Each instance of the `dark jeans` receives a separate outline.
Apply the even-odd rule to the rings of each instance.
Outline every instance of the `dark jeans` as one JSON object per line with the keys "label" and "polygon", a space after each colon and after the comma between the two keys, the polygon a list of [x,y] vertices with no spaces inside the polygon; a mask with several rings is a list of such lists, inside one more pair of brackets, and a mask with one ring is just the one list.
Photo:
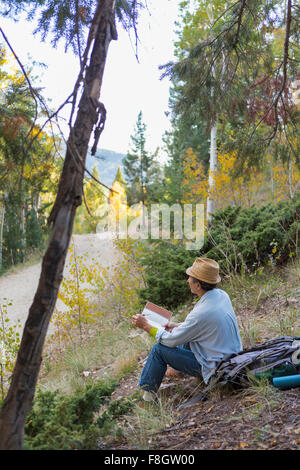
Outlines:
{"label": "dark jeans", "polygon": [[168,365],[177,370],[195,377],[202,377],[201,371],[201,367],[191,350],[185,347],[179,346],[172,348],[157,343],[153,347],[149,355],[146,363],[142,371],[140,379],[138,384],[143,390],[157,392],[160,386],[166,371]]}

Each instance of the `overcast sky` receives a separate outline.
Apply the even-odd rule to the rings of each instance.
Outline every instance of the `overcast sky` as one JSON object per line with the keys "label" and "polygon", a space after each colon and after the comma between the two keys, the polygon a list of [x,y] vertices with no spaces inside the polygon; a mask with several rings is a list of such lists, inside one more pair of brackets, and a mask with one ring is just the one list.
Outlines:
{"label": "overcast sky", "polygon": [[[123,153],[128,151],[130,139],[139,111],[142,110],[148,133],[147,140],[149,149],[154,151],[157,146],[161,146],[161,137],[170,124],[164,113],[168,110],[169,82],[166,78],[161,82],[158,66],[167,62],[173,58],[173,45],[175,38],[175,29],[174,22],[177,18],[179,0],[148,0],[151,17],[146,11],[140,21],[139,30],[140,42],[138,50],[139,54],[139,64],[134,53],[134,48],[129,39],[127,34],[118,26],[119,39],[110,43],[102,88],[101,99],[107,110],[107,119],[105,128],[101,137],[99,147]],[[33,36],[34,25],[24,21],[16,23],[11,20],[0,18],[1,26],[6,34],[19,57],[24,64],[29,64],[32,60],[47,63],[47,69],[35,68],[35,73],[39,78],[39,84],[44,87],[43,95],[52,100],[51,104],[53,108],[59,106],[72,91],[79,69],[78,58],[74,57],[71,48],[66,54],[62,43],[54,50],[50,45],[49,38],[46,43],[42,43],[39,36]]]}

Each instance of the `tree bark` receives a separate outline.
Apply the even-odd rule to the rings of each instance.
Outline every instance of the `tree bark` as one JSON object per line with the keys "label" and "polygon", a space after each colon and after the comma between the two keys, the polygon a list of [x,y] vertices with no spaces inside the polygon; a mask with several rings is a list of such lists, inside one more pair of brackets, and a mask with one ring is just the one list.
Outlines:
{"label": "tree bark", "polygon": [[38,287],[25,324],[22,338],[10,386],[0,414],[0,450],[19,450],[23,448],[24,438],[24,428],[27,415],[32,406],[35,389],[42,359],[42,351],[48,327],[56,302],[59,289],[63,276],[63,270],[72,232],[76,209],[82,202],[84,168],[90,137],[97,119],[95,104],[99,98],[108,48],[112,39],[117,39],[115,25],[115,0],[99,0],[92,27],[94,28],[93,36],[94,42],[89,65],[86,70],[82,95],[79,104],[76,120],[70,134],[63,168],[59,184],[57,195],[49,220],[52,225],[52,230],[49,244],[42,261],[42,267]]}
{"label": "tree bark", "polygon": [[216,144],[217,140],[217,122],[215,121],[212,125],[211,129],[210,138],[211,139],[210,144],[210,158],[209,181],[209,188],[208,190],[209,194],[207,200],[207,220],[208,226],[211,222],[211,217],[215,210],[214,199],[212,194],[214,186],[214,181],[216,173],[217,167],[217,148]]}
{"label": "tree bark", "polygon": [[[207,206],[206,210],[207,222],[208,227],[211,223],[212,214],[214,213],[215,209],[215,202],[212,194],[214,186],[214,182],[217,166],[217,149],[216,145],[217,139],[217,118],[215,115],[213,122],[211,123],[210,136],[210,165],[209,172],[208,191]],[[213,4],[211,3],[207,9],[207,13],[211,24],[213,26],[214,18]],[[212,65],[212,76],[215,81],[215,69]],[[212,87],[211,94],[212,100],[214,97],[214,90]]]}

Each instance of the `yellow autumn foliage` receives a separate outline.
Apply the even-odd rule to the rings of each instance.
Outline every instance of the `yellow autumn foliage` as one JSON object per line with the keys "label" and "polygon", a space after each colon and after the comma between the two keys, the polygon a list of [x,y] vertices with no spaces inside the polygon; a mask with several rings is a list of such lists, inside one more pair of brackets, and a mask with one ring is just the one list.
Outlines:
{"label": "yellow autumn foliage", "polygon": [[126,196],[126,192],[124,187],[119,181],[115,181],[112,186],[113,193],[111,191],[109,197],[109,201],[110,211],[109,216],[114,224],[120,225],[120,220],[127,220],[127,213],[128,209]]}
{"label": "yellow autumn foliage", "polygon": [[10,321],[7,310],[8,306],[12,305],[13,302],[3,297],[0,301],[0,399],[4,399],[8,389],[15,363],[15,362],[20,344],[20,334],[18,330],[21,328],[21,323],[18,319],[14,324]]}
{"label": "yellow autumn foliage", "polygon": [[229,204],[239,206],[248,206],[254,203],[257,192],[257,188],[262,184],[263,178],[262,173],[252,169],[250,173],[234,178],[233,176],[236,158],[236,153],[230,154],[229,153],[223,154],[218,153],[218,167],[217,172],[213,175],[214,181],[214,185],[211,194],[212,197],[215,201],[217,207],[220,208]]}
{"label": "yellow autumn foliage", "polygon": [[187,148],[185,156],[183,162],[183,174],[184,172],[183,188],[185,192],[183,203],[190,203],[194,202],[203,201],[207,199],[208,195],[208,179],[205,174],[204,168],[202,164],[197,161],[198,153],[191,148]]}
{"label": "yellow autumn foliage", "polygon": [[66,308],[60,310],[56,308],[51,320],[54,331],[48,342],[50,348],[58,347],[61,351],[67,346],[76,342],[77,338],[81,339],[89,335],[89,330],[95,325],[99,326],[105,317],[110,322],[118,324],[125,319],[129,319],[133,314],[137,313],[139,302],[138,291],[144,284],[142,269],[137,261],[143,253],[143,242],[128,238],[121,240],[117,239],[113,241],[114,247],[119,254],[117,261],[107,268],[94,259],[88,261],[88,253],[81,255],[77,255],[72,244],[69,249],[69,272],[64,278],[60,287],[58,298],[62,301]]}
{"label": "yellow autumn foliage", "polygon": [[270,161],[267,165],[267,170],[263,171],[259,171],[254,169],[238,177],[234,177],[234,170],[237,156],[235,152],[231,153],[218,153],[217,172],[205,174],[203,166],[198,160],[198,154],[191,148],[187,148],[183,162],[183,167],[184,175],[183,186],[185,193],[184,203],[202,202],[205,203],[209,195],[209,175],[211,175],[214,183],[210,193],[211,198],[215,201],[215,205],[216,209],[223,208],[228,205],[243,206],[249,206],[257,202],[257,195],[265,188],[268,200],[280,200],[292,197],[299,188],[300,184],[300,172],[294,160],[287,164],[278,161],[272,165],[272,175],[271,170]]}
{"label": "yellow autumn foliage", "polygon": [[272,168],[272,172],[274,192],[274,199],[278,201],[294,196],[295,192],[300,189],[300,174],[299,167],[292,161],[285,164],[281,162],[277,162]]}

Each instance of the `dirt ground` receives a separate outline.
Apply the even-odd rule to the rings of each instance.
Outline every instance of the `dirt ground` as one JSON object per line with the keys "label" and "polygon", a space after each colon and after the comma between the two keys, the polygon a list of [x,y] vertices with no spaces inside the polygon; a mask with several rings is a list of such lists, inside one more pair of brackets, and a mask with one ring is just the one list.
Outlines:
{"label": "dirt ground", "polygon": [[[259,396],[250,390],[236,391],[219,389],[217,393],[212,391],[206,401],[197,403],[184,408],[178,408],[176,423],[151,436],[151,450],[300,450],[300,388],[285,390],[279,390],[274,387],[265,397]],[[174,399],[174,405],[179,397],[175,390],[180,387],[180,404],[185,391],[186,399],[196,394],[197,379],[187,377],[183,378],[164,378],[160,394],[167,398]],[[137,385],[138,373],[126,378],[112,396],[115,399],[129,395],[135,392]],[[124,450],[132,450],[136,448],[123,439],[109,444],[109,449]]]}

